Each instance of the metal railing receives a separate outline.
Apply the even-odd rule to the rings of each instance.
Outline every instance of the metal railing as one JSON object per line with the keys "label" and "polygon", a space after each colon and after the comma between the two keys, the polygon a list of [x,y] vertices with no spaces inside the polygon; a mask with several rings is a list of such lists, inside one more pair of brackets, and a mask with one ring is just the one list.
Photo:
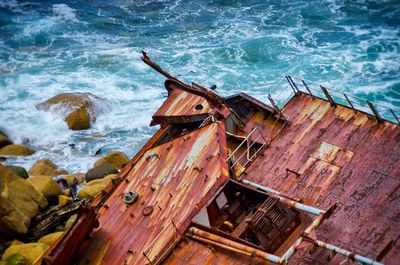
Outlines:
{"label": "metal railing", "polygon": [[175,225],[173,221],[169,222],[163,229],[147,246],[144,250],[143,254],[146,258],[150,264],[155,265],[160,263],[170,251],[179,241],[182,237],[179,231]]}
{"label": "metal railing", "polygon": [[351,108],[355,113],[362,112],[375,117],[378,122],[387,121],[400,124],[399,116],[393,109],[347,93],[333,89],[331,89],[315,83],[303,80],[303,79],[291,76],[286,76],[281,79],[269,93],[268,97],[274,107],[282,108],[292,97],[300,92],[308,94],[329,101],[332,106],[341,105]]}
{"label": "metal railing", "polygon": [[[233,152],[228,156],[227,161],[231,163],[230,168],[235,173],[234,167],[239,166],[243,169],[242,172],[243,172],[247,165],[257,157],[260,152],[264,147],[269,145],[268,141],[264,137],[261,130],[257,126],[245,137],[243,137],[243,141],[239,144]],[[240,153],[240,149],[246,145],[246,150],[241,154],[237,158],[236,156]],[[254,150],[256,144],[260,144],[258,148]],[[240,175],[241,171],[238,175],[236,176]],[[259,142],[261,139],[261,143]]]}

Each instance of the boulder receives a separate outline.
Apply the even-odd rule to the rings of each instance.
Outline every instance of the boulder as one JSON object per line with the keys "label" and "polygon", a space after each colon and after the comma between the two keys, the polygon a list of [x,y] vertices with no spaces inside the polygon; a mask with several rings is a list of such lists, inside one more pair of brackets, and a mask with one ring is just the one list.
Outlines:
{"label": "boulder", "polygon": [[38,243],[42,243],[46,244],[50,246],[58,239],[61,237],[64,232],[55,232],[44,236],[38,240]]}
{"label": "boulder", "polygon": [[82,107],[74,111],[68,115],[65,119],[69,128],[72,130],[82,130],[89,129],[91,126],[91,122],[90,124],[91,119],[89,114],[86,108]]}
{"label": "boulder", "polygon": [[97,161],[95,163],[93,167],[96,167],[101,165],[105,163],[109,163],[113,165],[115,168],[120,169],[126,165],[129,161],[129,158],[122,152],[111,152],[101,158]]}
{"label": "boulder", "polygon": [[29,175],[33,176],[44,175],[48,176],[65,175],[69,173],[65,170],[61,169],[51,161],[47,159],[41,159],[37,161],[36,161],[28,171]]}
{"label": "boulder", "polygon": [[15,254],[10,255],[5,261],[4,265],[30,265],[32,264],[29,260],[19,253],[15,253]]}
{"label": "boulder", "polygon": [[69,128],[73,130],[82,130],[90,128],[92,123],[96,120],[96,116],[101,110],[101,109],[94,104],[103,100],[96,95],[89,93],[78,93],[63,93],[55,96],[37,105],[36,107],[38,110],[51,111],[56,112],[62,115],[64,119],[67,123]]}
{"label": "boulder", "polygon": [[1,148],[0,151],[0,155],[21,156],[27,156],[31,155],[35,153],[35,150],[34,150],[22,145],[10,144],[11,145],[6,145],[6,146]]}
{"label": "boulder", "polygon": [[72,174],[65,176],[64,175],[64,179],[69,183],[67,184],[73,184],[75,178],[77,179],[78,183],[78,184],[82,184],[85,180],[85,174],[83,173],[74,173],[76,174]]}
{"label": "boulder", "polygon": [[59,206],[61,206],[62,207],[70,204],[73,203],[73,199],[71,197],[64,195],[59,195],[58,198]]}
{"label": "boulder", "polygon": [[13,144],[13,143],[6,134],[1,131],[0,132],[0,148],[1,148],[7,145]]}
{"label": "boulder", "polygon": [[28,180],[35,189],[42,194],[47,198],[56,197],[63,194],[61,189],[57,182],[55,182],[51,176],[41,175],[37,175],[39,176],[34,176],[28,179]]}
{"label": "boulder", "polygon": [[112,165],[113,164],[108,163],[104,163],[100,165],[89,170],[86,174],[86,181],[89,182],[96,179],[100,179],[108,175],[113,174],[117,174],[118,172],[117,168]]}
{"label": "boulder", "polygon": [[28,172],[25,169],[25,168],[18,166],[6,166],[17,175],[22,178],[25,179],[29,178]]}
{"label": "boulder", "polygon": [[27,233],[31,218],[35,217],[39,211],[47,206],[47,201],[43,195],[35,190],[28,180],[23,179],[17,175],[7,167],[0,165],[0,234],[7,235],[11,235],[16,233],[21,234]]}
{"label": "boulder", "polygon": [[79,199],[83,199],[86,198],[92,200],[112,181],[112,179],[116,177],[116,174],[111,174],[101,179],[97,179],[90,182],[79,191],[78,196]]}
{"label": "boulder", "polygon": [[77,214],[73,214],[75,215],[71,215],[67,221],[64,228],[67,229],[73,225],[77,218]]}
{"label": "boulder", "polygon": [[27,259],[28,259],[31,264],[35,264],[49,248],[49,245],[42,243],[26,243],[28,244],[13,245],[7,248],[3,254],[2,259],[6,260],[11,256],[15,254],[19,254],[23,256]]}

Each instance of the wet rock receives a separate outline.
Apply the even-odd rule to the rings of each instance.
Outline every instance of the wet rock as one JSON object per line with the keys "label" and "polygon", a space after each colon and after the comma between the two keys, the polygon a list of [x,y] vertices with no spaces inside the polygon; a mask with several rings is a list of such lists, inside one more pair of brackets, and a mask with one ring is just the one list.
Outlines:
{"label": "wet rock", "polygon": [[1,148],[0,151],[0,155],[20,156],[27,156],[31,155],[35,153],[35,150],[34,150],[22,145],[11,144]]}
{"label": "wet rock", "polygon": [[32,264],[29,260],[19,253],[16,253],[11,255],[6,259],[4,264],[7,265],[30,265]]}
{"label": "wet rock", "polygon": [[46,244],[50,246],[58,239],[61,237],[64,232],[55,232],[44,236],[38,240],[38,243],[42,243]]}
{"label": "wet rock", "polygon": [[62,207],[70,204],[73,203],[74,200],[71,197],[63,195],[59,195],[58,198],[59,205],[58,203],[58,205]]}
{"label": "wet rock", "polygon": [[58,184],[53,180],[51,176],[39,175],[38,176],[34,176],[28,179],[28,180],[35,189],[42,194],[47,198],[56,197],[62,194],[62,191]]}
{"label": "wet rock", "polygon": [[105,163],[109,163],[113,165],[115,168],[120,169],[128,163],[129,161],[128,157],[122,152],[111,152],[101,158],[99,160],[95,162],[94,167],[97,167]]}
{"label": "wet rock", "polygon": [[82,184],[85,180],[85,174],[83,173],[74,173],[76,174],[72,174],[65,176],[64,175],[64,179],[69,183],[67,184],[72,184],[74,183],[74,179],[76,179],[78,183],[78,184]]}
{"label": "wet rock", "polygon": [[49,245],[42,243],[26,243],[28,244],[13,245],[6,249],[4,253],[3,252],[2,260],[6,260],[11,256],[15,254],[19,254],[25,257],[31,264],[35,264],[49,248]]}
{"label": "wet rock", "polygon": [[96,118],[96,114],[100,112],[100,109],[95,106],[95,101],[104,101],[96,95],[89,93],[62,93],[51,98],[37,105],[36,108],[40,110],[48,111],[52,111],[61,114],[64,118],[67,123],[69,128],[73,130],[82,130],[87,129],[91,127],[91,123],[95,122]]}
{"label": "wet rock", "polygon": [[67,221],[64,228],[67,229],[73,225],[77,218],[77,214],[73,214],[75,215],[71,215]]}
{"label": "wet rock", "polygon": [[68,127],[72,130],[82,130],[89,129],[91,126],[91,122],[90,124],[91,119],[89,114],[86,108],[79,108],[68,115],[65,119],[66,123],[67,121]]}
{"label": "wet rock", "polygon": [[1,148],[8,145],[13,144],[13,143],[6,134],[1,131],[0,132],[0,148]]}
{"label": "wet rock", "polygon": [[6,235],[19,234],[23,234],[27,233],[31,219],[37,215],[39,211],[47,206],[47,201],[43,195],[35,190],[28,180],[23,179],[17,175],[7,167],[0,165],[0,234]]}
{"label": "wet rock", "polygon": [[25,169],[25,168],[18,166],[6,166],[11,170],[15,173],[15,174],[24,179],[30,178],[29,177],[28,173]]}
{"label": "wet rock", "polygon": [[111,174],[101,179],[97,179],[90,182],[80,190],[78,194],[78,198],[81,199],[88,198],[86,199],[93,200],[112,180],[112,179],[116,177],[116,174]]}
{"label": "wet rock", "polygon": [[86,174],[86,181],[89,182],[96,179],[100,179],[108,175],[113,174],[117,174],[118,172],[117,168],[112,165],[112,164],[106,162],[102,164],[89,170]]}
{"label": "wet rock", "polygon": [[56,165],[51,161],[47,159],[41,159],[37,161],[36,161],[28,171],[29,175],[33,176],[44,175],[48,176],[65,175],[69,173],[67,171],[63,169],[59,169],[57,165]]}

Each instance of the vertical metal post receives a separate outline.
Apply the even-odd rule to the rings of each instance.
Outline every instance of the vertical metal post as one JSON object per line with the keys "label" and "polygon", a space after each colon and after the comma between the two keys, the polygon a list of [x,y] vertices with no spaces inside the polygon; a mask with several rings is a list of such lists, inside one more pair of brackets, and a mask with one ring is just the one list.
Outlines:
{"label": "vertical metal post", "polygon": [[337,104],[336,103],[331,96],[328,91],[327,88],[326,88],[321,85],[320,87],[328,100],[330,102],[331,106],[336,107]]}
{"label": "vertical metal post", "polygon": [[297,95],[297,92],[291,81],[292,80],[288,77],[290,76],[286,76],[286,78],[288,82],[293,90],[295,95]]}
{"label": "vertical metal post", "polygon": [[280,113],[280,109],[279,108],[275,103],[270,94],[268,94],[268,98],[274,109],[279,113]]}
{"label": "vertical metal post", "polygon": [[288,77],[293,85],[297,91],[297,92],[301,92],[300,91],[297,86],[296,84],[291,77],[292,76],[288,76]]}
{"label": "vertical metal post", "polygon": [[400,120],[399,119],[393,110],[389,108],[390,111],[396,120],[398,124],[400,124]]}
{"label": "vertical metal post", "polygon": [[311,96],[313,96],[313,95],[311,91],[308,86],[304,80],[301,80],[306,89]]}
{"label": "vertical metal post", "polygon": [[356,115],[357,113],[357,109],[356,111],[352,103],[348,97],[344,92],[343,94],[349,104],[353,110]]}
{"label": "vertical metal post", "polygon": [[381,123],[383,121],[375,107],[371,102],[367,100],[368,101],[366,101],[373,113],[378,123]]}

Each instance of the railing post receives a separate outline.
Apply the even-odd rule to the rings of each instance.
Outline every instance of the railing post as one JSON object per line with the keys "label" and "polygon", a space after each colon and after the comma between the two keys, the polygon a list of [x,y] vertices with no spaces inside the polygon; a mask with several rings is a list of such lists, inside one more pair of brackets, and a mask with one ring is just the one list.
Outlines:
{"label": "railing post", "polygon": [[344,92],[343,94],[344,96],[354,112],[356,115],[358,113],[356,109],[354,107],[352,103],[348,97]]}
{"label": "railing post", "polygon": [[291,76],[288,76],[291,82],[294,86],[298,93],[299,91],[300,93],[300,91],[296,84],[293,80]]}
{"label": "railing post", "polygon": [[399,124],[400,126],[400,120],[399,119],[393,110],[389,108],[390,111],[396,120],[398,125]]}
{"label": "railing post", "polygon": [[336,107],[337,105],[336,103],[331,96],[328,91],[327,88],[326,88],[321,85],[320,87],[328,100],[330,102],[331,106]]}
{"label": "railing post", "polygon": [[298,91],[296,91],[295,87],[292,82],[290,76],[286,76],[286,78],[288,82],[293,90],[295,95],[299,94],[298,93]]}
{"label": "railing post", "polygon": [[371,102],[367,100],[368,101],[366,101],[373,113],[375,117],[379,124],[380,123],[383,121],[375,107]]}
{"label": "railing post", "polygon": [[311,96],[313,96],[313,95],[311,91],[304,80],[301,80],[306,89]]}

